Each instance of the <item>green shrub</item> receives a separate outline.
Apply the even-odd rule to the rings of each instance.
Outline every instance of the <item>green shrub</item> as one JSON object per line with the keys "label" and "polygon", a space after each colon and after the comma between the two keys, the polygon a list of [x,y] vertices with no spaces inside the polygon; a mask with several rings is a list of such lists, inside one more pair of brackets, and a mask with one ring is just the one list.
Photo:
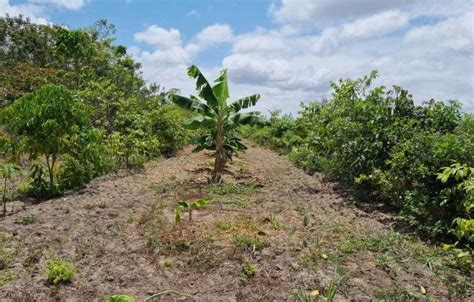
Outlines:
{"label": "green shrub", "polygon": [[74,276],[75,272],[75,268],[70,262],[60,259],[53,259],[48,261],[47,265],[46,276],[49,282],[54,285],[58,285],[62,283],[67,283],[71,281]]}
{"label": "green shrub", "polygon": [[177,151],[181,149],[187,143],[188,133],[183,127],[184,120],[188,114],[175,106],[170,104],[166,104],[151,112],[149,117],[151,125],[151,132],[158,137],[160,144],[158,148],[161,155],[168,157],[175,155]]}
{"label": "green shrub", "polygon": [[453,227],[450,231],[454,234],[459,241],[464,241],[468,244],[474,244],[474,219],[473,215],[474,205],[474,168],[465,166],[457,163],[443,169],[443,172],[438,174],[438,179],[443,183],[451,185],[443,190],[441,195],[445,204],[449,201],[456,201],[452,206],[456,208],[458,216],[452,221]]}
{"label": "green shrub", "polygon": [[58,162],[61,156],[67,152],[69,148],[67,138],[75,134],[82,128],[87,126],[91,108],[78,100],[74,95],[72,91],[61,85],[48,84],[43,86],[34,92],[24,95],[4,110],[7,129],[13,134],[20,137],[23,149],[33,158],[35,159],[41,156],[46,164],[47,169],[48,191],[51,195],[55,195],[57,189],[56,168]]}
{"label": "green shrub", "polygon": [[453,187],[452,182],[440,183],[436,178],[441,169],[457,162],[470,166],[474,166],[474,123],[472,114],[463,114],[459,102],[451,101],[446,103],[432,100],[416,105],[408,92],[396,86],[391,90],[387,90],[383,87],[369,88],[376,76],[376,72],[357,80],[341,80],[336,83],[332,83],[333,93],[331,98],[322,103],[313,102],[302,106],[298,118],[294,119],[288,116],[282,116],[276,112],[272,113],[266,126],[261,129],[244,129],[244,133],[258,143],[288,155],[295,162],[309,172],[319,171],[351,188],[356,195],[369,201],[383,202],[398,209],[407,222],[428,236],[441,237],[451,236],[452,223],[455,218],[466,217],[460,194],[448,194],[449,188]]}
{"label": "green shrub", "polygon": [[97,177],[111,171],[116,167],[109,156],[109,152],[106,147],[103,138],[103,131],[96,129],[86,129],[71,137],[69,142],[70,148],[70,152],[62,157],[61,168],[58,176],[60,189],[63,190],[80,187]]}

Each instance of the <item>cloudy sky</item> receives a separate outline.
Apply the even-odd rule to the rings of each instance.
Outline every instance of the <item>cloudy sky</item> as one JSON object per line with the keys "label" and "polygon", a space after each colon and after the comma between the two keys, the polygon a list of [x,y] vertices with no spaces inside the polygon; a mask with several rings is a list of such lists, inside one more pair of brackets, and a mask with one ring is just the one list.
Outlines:
{"label": "cloudy sky", "polygon": [[133,56],[143,64],[143,75],[147,80],[157,82],[167,88],[179,88],[185,94],[192,93],[194,82],[186,77],[185,67],[196,63],[211,78],[217,75],[220,68],[228,68],[231,81],[231,97],[239,97],[258,92],[263,96],[259,106],[261,110],[276,109],[296,113],[300,102],[306,102],[330,95],[329,82],[344,78],[357,78],[375,69],[380,72],[377,84],[402,86],[412,93],[417,103],[433,98],[441,100],[456,99],[461,101],[466,111],[474,112],[474,0],[249,0],[0,0],[0,14],[25,15],[39,23],[51,22],[74,27],[85,27],[100,19],[106,18],[117,27],[117,43],[126,45]]}

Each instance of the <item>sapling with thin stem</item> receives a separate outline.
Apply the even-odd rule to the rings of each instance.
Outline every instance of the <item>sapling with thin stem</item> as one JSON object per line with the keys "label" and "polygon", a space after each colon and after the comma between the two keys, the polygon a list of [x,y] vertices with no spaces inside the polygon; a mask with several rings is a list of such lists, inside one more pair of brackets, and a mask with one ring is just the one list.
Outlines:
{"label": "sapling with thin stem", "polygon": [[9,200],[8,193],[8,183],[12,181],[11,180],[14,174],[20,170],[18,166],[15,164],[9,163],[1,165],[3,166],[1,170],[3,179],[3,193],[2,197],[3,207],[3,216],[6,216],[7,209],[6,208],[6,204]]}
{"label": "sapling with thin stem", "polygon": [[177,225],[181,223],[181,214],[183,210],[187,210],[188,212],[189,222],[193,221],[192,220],[192,210],[196,210],[201,208],[210,202],[208,201],[210,200],[202,198],[204,199],[198,199],[191,203],[189,203],[185,201],[178,201],[175,210],[175,224]]}

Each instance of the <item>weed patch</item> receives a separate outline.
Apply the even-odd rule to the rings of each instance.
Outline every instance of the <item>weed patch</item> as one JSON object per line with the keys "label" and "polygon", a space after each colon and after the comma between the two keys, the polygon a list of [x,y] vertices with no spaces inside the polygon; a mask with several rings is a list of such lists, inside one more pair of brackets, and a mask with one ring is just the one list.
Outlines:
{"label": "weed patch", "polygon": [[23,216],[16,219],[15,222],[17,224],[25,225],[29,225],[35,223],[37,219],[36,219],[35,215],[31,214],[32,215]]}
{"label": "weed patch", "polygon": [[75,274],[75,269],[73,265],[69,262],[65,260],[61,259],[52,259],[47,262],[46,276],[49,282],[54,285],[58,285],[62,283],[67,283],[71,282]]}
{"label": "weed patch", "polygon": [[240,278],[239,278],[242,283],[246,283],[257,274],[257,268],[256,266],[251,260],[247,259],[244,264],[241,271]]}
{"label": "weed patch", "polygon": [[234,235],[232,241],[233,244],[238,248],[247,251],[257,251],[262,250],[265,246],[267,242],[266,239],[258,235],[251,236],[247,235]]}
{"label": "weed patch", "polygon": [[251,184],[238,184],[226,183],[222,183],[220,184],[213,184],[208,186],[208,189],[210,193],[218,195],[231,195],[229,194],[246,195],[256,193],[258,189],[253,185]]}

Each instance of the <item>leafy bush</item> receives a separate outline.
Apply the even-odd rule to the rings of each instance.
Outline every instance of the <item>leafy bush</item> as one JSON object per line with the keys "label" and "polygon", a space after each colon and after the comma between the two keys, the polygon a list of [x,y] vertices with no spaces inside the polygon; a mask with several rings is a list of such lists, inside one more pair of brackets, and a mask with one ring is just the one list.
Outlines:
{"label": "leafy bush", "polygon": [[152,111],[149,115],[151,133],[157,136],[159,140],[158,152],[165,157],[170,157],[175,155],[177,151],[183,148],[188,139],[189,133],[182,127],[187,116],[187,113],[173,105],[169,104],[165,104]]}
{"label": "leafy bush", "polygon": [[35,158],[40,155],[44,157],[47,166],[49,181],[49,192],[53,193],[56,186],[55,177],[55,172],[57,161],[60,155],[66,152],[67,146],[65,138],[72,135],[87,124],[88,112],[88,107],[78,101],[68,89],[62,86],[52,85],[45,85],[33,93],[25,95],[12,104],[6,111],[8,130],[17,135],[21,136],[24,147],[31,157]]}
{"label": "leafy bush", "polygon": [[70,137],[69,142],[69,153],[62,156],[61,166],[58,177],[59,181],[59,186],[61,190],[71,189],[79,187],[93,179],[114,169],[115,165],[111,159],[103,138],[103,130],[92,128],[88,128]]}
{"label": "leafy bush", "polygon": [[71,281],[74,276],[75,272],[75,268],[70,262],[60,259],[53,259],[48,261],[46,274],[48,281],[54,285],[58,285],[61,283],[66,283]]}
{"label": "leafy bush", "polygon": [[455,162],[463,163],[467,166],[474,166],[474,124],[472,115],[462,113],[459,103],[454,101],[446,103],[431,100],[420,105],[415,105],[411,95],[401,88],[396,86],[388,91],[383,87],[369,88],[376,76],[376,72],[357,80],[341,80],[337,83],[332,83],[333,93],[331,98],[322,103],[303,104],[298,118],[294,119],[274,113],[269,118],[270,125],[260,129],[248,129],[244,132],[257,142],[286,154],[299,165],[309,172],[320,171],[351,188],[359,197],[374,201],[378,200],[398,209],[409,223],[427,235],[444,237],[449,236],[453,219],[467,216],[462,206],[461,194],[447,194],[447,190],[453,187],[452,183],[440,183],[436,178],[441,169]]}
{"label": "leafy bush", "polygon": [[458,201],[454,205],[457,209],[458,215],[460,215],[453,220],[454,227],[450,230],[457,238],[460,242],[464,240],[469,244],[474,244],[474,221],[473,217],[474,203],[474,168],[465,166],[457,163],[443,169],[443,172],[438,174],[438,179],[443,183],[450,183],[451,185],[442,191],[442,196],[445,201],[452,200]]}

